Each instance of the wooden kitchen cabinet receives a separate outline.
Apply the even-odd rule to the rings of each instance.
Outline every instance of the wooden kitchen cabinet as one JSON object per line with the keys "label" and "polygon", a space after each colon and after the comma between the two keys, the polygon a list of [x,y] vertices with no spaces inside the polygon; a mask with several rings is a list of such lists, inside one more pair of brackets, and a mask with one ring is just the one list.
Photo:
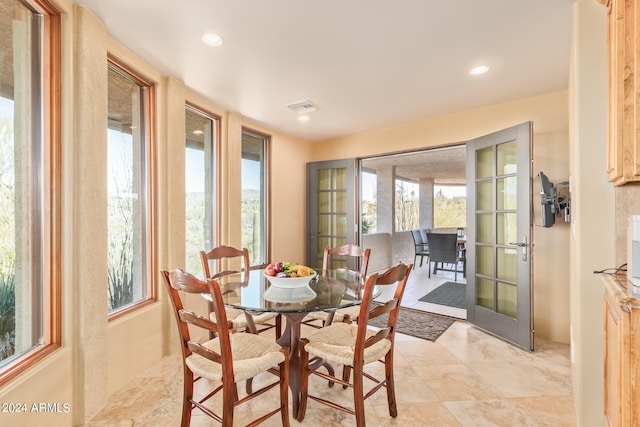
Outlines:
{"label": "wooden kitchen cabinet", "polygon": [[604,360],[604,411],[608,426],[612,427],[625,426],[640,426],[640,300],[629,296],[629,289],[625,288],[626,276],[620,276],[617,281],[613,276],[605,277],[604,332],[605,349]]}
{"label": "wooden kitchen cabinet", "polygon": [[597,0],[608,8],[608,120],[607,153],[607,169],[609,180],[619,185],[640,180],[640,69],[635,70],[640,63],[640,20],[637,15],[636,8],[640,11],[640,0]]}

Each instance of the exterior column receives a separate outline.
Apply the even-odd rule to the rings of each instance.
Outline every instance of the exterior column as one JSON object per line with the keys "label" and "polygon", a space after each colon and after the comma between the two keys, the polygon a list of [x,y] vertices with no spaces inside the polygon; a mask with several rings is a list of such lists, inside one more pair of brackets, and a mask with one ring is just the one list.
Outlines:
{"label": "exterior column", "polygon": [[394,200],[395,192],[394,181],[395,167],[390,167],[376,170],[377,178],[377,220],[376,229],[377,233],[388,233],[393,234],[394,230]]}
{"label": "exterior column", "polygon": [[434,180],[431,178],[426,178],[419,181],[419,226],[422,230],[426,228],[430,229],[434,229],[434,208],[433,204],[434,198]]}

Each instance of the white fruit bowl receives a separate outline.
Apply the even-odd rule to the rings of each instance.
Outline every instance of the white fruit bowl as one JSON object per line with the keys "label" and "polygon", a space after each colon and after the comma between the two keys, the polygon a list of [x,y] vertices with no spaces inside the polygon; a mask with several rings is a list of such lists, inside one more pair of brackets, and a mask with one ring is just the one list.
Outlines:
{"label": "white fruit bowl", "polygon": [[281,288],[295,288],[308,285],[313,278],[317,277],[317,274],[313,274],[309,276],[297,277],[282,277],[270,276],[265,274],[264,276],[271,284],[273,286]]}
{"label": "white fruit bowl", "polygon": [[301,286],[294,288],[282,288],[274,285],[265,290],[263,297],[268,301],[280,303],[298,303],[312,300],[316,297],[316,293],[308,286]]}

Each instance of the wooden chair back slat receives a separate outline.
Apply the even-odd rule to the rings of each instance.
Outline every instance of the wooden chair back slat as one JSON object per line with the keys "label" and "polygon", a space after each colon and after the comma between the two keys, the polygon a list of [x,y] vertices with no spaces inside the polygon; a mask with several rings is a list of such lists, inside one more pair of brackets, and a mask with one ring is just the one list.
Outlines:
{"label": "wooden chair back slat", "polygon": [[[249,253],[247,248],[239,249],[229,246],[224,246],[224,245],[212,249],[208,252],[204,251],[200,251],[200,256],[205,278],[218,278],[226,275],[241,272],[239,271],[245,272],[245,276],[249,272],[250,268]],[[227,260],[242,257],[242,269],[238,270],[224,269],[226,266],[222,269],[212,274],[210,267],[210,261],[220,261]]]}
{"label": "wooden chair back slat", "polygon": [[[359,258],[360,270],[355,272],[360,274],[364,280],[367,274],[369,259],[371,250],[369,248],[363,249],[357,245],[351,244],[345,244],[340,246],[332,248],[328,247],[325,248],[323,256],[323,270],[327,270],[331,269],[331,257],[336,256],[347,256]],[[345,271],[350,269],[344,268]]]}

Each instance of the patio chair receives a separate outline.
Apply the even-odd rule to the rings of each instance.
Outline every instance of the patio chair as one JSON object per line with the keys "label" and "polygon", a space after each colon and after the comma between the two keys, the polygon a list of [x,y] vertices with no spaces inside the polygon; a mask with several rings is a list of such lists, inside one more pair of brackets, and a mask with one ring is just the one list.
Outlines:
{"label": "patio chair", "polygon": [[[256,397],[277,386],[280,390],[278,406],[254,421],[253,426],[280,412],[282,426],[289,426],[288,401],[289,350],[264,337],[245,333],[231,334],[229,329],[233,325],[227,319],[223,303],[221,290],[217,282],[211,279],[204,281],[179,269],[170,271],[163,270],[162,274],[172,305],[180,337],[183,361],[183,394],[181,427],[188,427],[191,422],[192,411],[195,407],[227,427],[233,426],[235,407]],[[184,308],[179,291],[194,294],[209,293],[214,306],[215,322]],[[255,392],[247,391],[247,395],[239,400],[236,383],[249,380],[264,372],[270,372],[278,377],[277,381],[268,383]],[[192,340],[188,326],[196,327],[215,332],[216,338],[202,343]],[[200,400],[194,398],[194,382],[202,378],[208,380],[213,391]],[[222,390],[222,414],[216,413],[210,406],[202,404]],[[208,384],[201,384],[200,390]]]}
{"label": "patio chair", "polygon": [[[296,419],[300,421],[304,420],[308,398],[318,402],[355,415],[357,427],[366,426],[364,401],[382,387],[386,388],[389,413],[391,417],[397,417],[397,407],[395,395],[393,358],[396,323],[408,277],[412,268],[412,264],[399,264],[380,274],[374,273],[367,279],[357,325],[338,322],[321,329],[300,340],[301,380],[301,400]],[[334,401],[333,402],[309,394],[309,378],[312,374],[353,389],[354,409],[348,408]],[[382,305],[376,305],[369,311],[373,297],[374,287],[388,286],[396,285],[393,298]],[[316,370],[321,366],[315,362],[324,360],[334,364],[344,364],[342,379]],[[385,379],[379,379],[365,371],[365,366],[380,360],[385,366]],[[387,326],[377,331],[368,329],[368,320],[388,313]],[[364,377],[376,383],[365,395],[364,389]],[[349,380],[353,369],[353,381]]]}
{"label": "patio chair", "polygon": [[412,237],[414,242],[414,265],[416,262],[419,255],[421,258],[420,263],[420,267],[422,266],[424,257],[427,257],[427,260],[429,263],[430,255],[428,239],[423,238],[423,234],[422,230],[411,230]]}
{"label": "patio chair", "polygon": [[[457,281],[457,275],[460,271],[466,277],[466,251],[458,246],[458,238],[456,233],[427,233],[427,237],[429,242],[430,262],[429,267],[429,277],[431,277],[431,263],[434,263],[433,272],[436,275],[438,270],[454,272],[454,281]],[[451,266],[449,268],[445,267],[445,263]],[[462,265],[462,270],[458,269]],[[439,263],[441,266],[437,267]]]}

